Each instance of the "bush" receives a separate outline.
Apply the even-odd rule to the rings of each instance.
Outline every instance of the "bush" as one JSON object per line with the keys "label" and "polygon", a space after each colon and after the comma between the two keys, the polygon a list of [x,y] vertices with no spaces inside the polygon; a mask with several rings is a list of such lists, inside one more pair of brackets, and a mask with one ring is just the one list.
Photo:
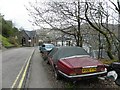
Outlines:
{"label": "bush", "polygon": [[2,45],[5,47],[13,47],[14,45],[9,42],[9,40],[1,35],[0,36],[0,42],[2,42]]}
{"label": "bush", "polygon": [[19,45],[17,41],[14,37],[10,37],[9,40],[10,43],[16,46],[20,46]]}

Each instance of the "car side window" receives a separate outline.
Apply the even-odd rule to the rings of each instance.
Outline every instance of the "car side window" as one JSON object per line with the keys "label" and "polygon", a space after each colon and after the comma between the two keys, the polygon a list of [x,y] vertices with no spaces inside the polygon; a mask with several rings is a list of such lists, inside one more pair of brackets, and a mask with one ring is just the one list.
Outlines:
{"label": "car side window", "polygon": [[42,47],[45,47],[45,45],[42,45]]}

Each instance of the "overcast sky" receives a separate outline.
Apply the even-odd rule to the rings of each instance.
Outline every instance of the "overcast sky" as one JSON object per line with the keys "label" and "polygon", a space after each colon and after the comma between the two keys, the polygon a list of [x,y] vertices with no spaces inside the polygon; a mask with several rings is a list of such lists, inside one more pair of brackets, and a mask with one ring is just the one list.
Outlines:
{"label": "overcast sky", "polygon": [[[30,5],[27,3],[30,2],[35,2],[35,0],[0,0],[0,13],[5,16],[3,17],[7,20],[12,20],[15,26],[18,28],[22,27],[26,30],[32,30],[37,28],[39,27],[32,26],[32,22],[31,24],[28,20],[32,19],[28,16],[28,12],[25,7],[26,6]],[[52,0],[37,0],[42,3],[45,2],[50,1]]]}
{"label": "overcast sky", "polygon": [[[28,15],[28,13],[25,7],[27,4],[28,6],[28,2],[31,1],[31,2],[36,0],[0,0],[0,13],[5,16],[3,17],[7,20],[12,20],[16,27],[20,28],[21,27],[22,27],[27,30],[32,30],[33,28],[32,24],[28,21],[30,18]],[[43,1],[45,0],[41,0]]]}

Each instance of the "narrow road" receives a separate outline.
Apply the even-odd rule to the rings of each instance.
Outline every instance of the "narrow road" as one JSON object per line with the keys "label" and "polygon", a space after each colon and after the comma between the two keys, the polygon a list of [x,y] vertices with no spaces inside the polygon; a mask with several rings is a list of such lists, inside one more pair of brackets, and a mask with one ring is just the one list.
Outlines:
{"label": "narrow road", "polygon": [[27,58],[28,60],[28,56],[29,57],[31,53],[34,48],[35,47],[25,47],[23,48],[16,48],[7,50],[2,52],[2,88],[11,88],[11,87],[19,72],[24,64],[26,60]]}
{"label": "narrow road", "polygon": [[29,88],[52,88],[52,86],[50,80],[47,78],[49,77],[46,70],[45,71],[45,66],[43,64],[44,60],[42,58],[40,53],[38,49],[36,49],[36,51],[34,53],[32,60],[31,59],[32,62],[31,67],[32,65],[31,70],[31,74],[29,84]]}

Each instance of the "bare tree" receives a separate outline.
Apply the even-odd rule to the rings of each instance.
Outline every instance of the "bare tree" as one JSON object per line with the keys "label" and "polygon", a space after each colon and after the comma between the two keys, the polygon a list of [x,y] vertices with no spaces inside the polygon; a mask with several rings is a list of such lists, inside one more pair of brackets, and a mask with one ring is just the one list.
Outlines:
{"label": "bare tree", "polygon": [[114,6],[116,11],[118,12],[118,36],[119,44],[118,49],[119,47],[118,52],[118,58],[120,62],[120,0],[117,0],[117,6],[113,1],[109,0]]}
{"label": "bare tree", "polygon": [[[114,44],[117,50],[118,53],[118,58],[120,62],[120,0],[117,0],[116,2],[109,0],[109,2],[111,2],[113,4],[114,8],[112,7],[112,10],[114,10],[115,13],[118,15],[118,19],[113,17],[117,21],[118,24],[117,25],[118,26],[118,32],[117,32],[117,36],[114,35],[113,39],[114,38],[114,41],[116,41],[116,43],[114,42]],[[115,38],[114,38],[115,37]]]}
{"label": "bare tree", "polygon": [[[48,24],[51,28],[51,30],[55,30],[60,31],[66,34],[68,34],[74,36],[74,37],[76,41],[76,45],[82,47],[83,40],[80,25],[81,27],[82,20],[84,20],[83,15],[82,15],[84,11],[84,9],[83,5],[79,5],[81,4],[79,0],[78,1],[66,2],[61,2],[53,1],[46,4],[47,8],[44,8],[44,9],[37,5],[34,5],[30,3],[30,5],[31,9],[26,9],[30,12],[30,16],[33,16],[34,20],[34,23],[39,26],[40,24],[41,26],[41,22],[44,23]],[[36,4],[39,2],[34,3]]]}
{"label": "bare tree", "polygon": [[[106,22],[106,25],[104,21],[105,17],[107,17],[107,20],[109,16],[106,12],[102,5],[103,4],[99,4],[100,3],[102,2],[100,2],[97,4],[99,5],[100,9],[96,7],[98,5],[90,3],[86,2],[86,6],[85,15],[87,22],[97,31],[103,36],[104,39],[105,37],[107,44],[106,42],[107,47],[106,45],[108,56],[111,58],[109,59],[114,59],[114,55],[112,54],[112,50],[113,40],[116,41],[117,40],[118,42],[118,39],[115,34],[115,33],[110,30]],[[96,17],[98,14],[99,17],[99,21],[97,24]],[[97,15],[95,15],[96,13],[97,13]]]}
{"label": "bare tree", "polygon": [[[36,2],[35,4],[31,4],[30,2],[30,8],[26,9],[29,11],[30,16],[32,16],[34,22],[32,22],[38,26],[43,27],[47,24],[51,27],[51,30],[55,30],[60,31],[63,33],[74,36],[74,37],[76,41],[76,45],[82,47],[83,43],[83,33],[84,35],[86,31],[82,31],[81,28],[82,28],[81,26],[84,22],[85,21],[92,27],[91,30],[93,29],[93,32],[96,31],[98,34],[99,32],[100,39],[99,37],[99,42],[101,42],[100,38],[105,38],[106,43],[103,43],[106,45],[106,49],[109,57],[111,58],[109,59],[114,59],[114,56],[112,52],[112,46],[113,44],[116,48],[118,52],[120,48],[116,42],[118,42],[120,41],[116,34],[109,28],[108,20],[109,20],[110,14],[107,13],[110,11],[106,11],[106,10],[102,4],[101,2],[101,4],[96,1],[97,2],[80,2],[79,0],[75,0],[75,1],[66,2],[54,1],[49,2],[44,5],[47,6],[43,8],[36,0]],[[110,2],[115,6],[115,10],[111,7],[114,11],[120,13],[120,5],[118,2],[117,5],[111,1]],[[99,48],[101,47],[101,43],[99,43]],[[114,19],[119,22],[120,21],[115,18]],[[92,31],[87,30],[90,32],[92,32]],[[89,35],[92,34],[92,33],[89,33]],[[85,7],[83,6],[86,5]],[[86,30],[85,28],[84,30]],[[118,36],[120,36],[119,34]]]}

